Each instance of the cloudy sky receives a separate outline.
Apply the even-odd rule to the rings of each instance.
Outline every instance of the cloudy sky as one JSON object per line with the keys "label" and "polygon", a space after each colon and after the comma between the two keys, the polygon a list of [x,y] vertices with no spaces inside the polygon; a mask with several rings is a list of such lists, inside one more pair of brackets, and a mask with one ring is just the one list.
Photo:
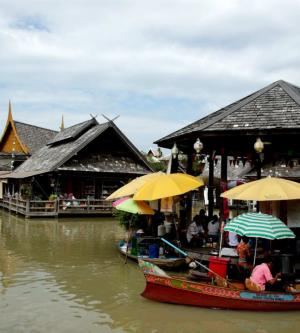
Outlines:
{"label": "cloudy sky", "polygon": [[254,0],[250,1],[236,0],[82,0],[0,0],[0,129],[2,130],[7,116],[8,100],[12,102],[14,119],[57,130],[63,113],[66,127],[87,119],[92,115],[98,115],[98,121],[103,122],[102,113],[111,118],[120,115],[116,123],[138,148],[145,150],[151,146],[153,141],[206,115],[280,78],[300,86],[300,0]]}

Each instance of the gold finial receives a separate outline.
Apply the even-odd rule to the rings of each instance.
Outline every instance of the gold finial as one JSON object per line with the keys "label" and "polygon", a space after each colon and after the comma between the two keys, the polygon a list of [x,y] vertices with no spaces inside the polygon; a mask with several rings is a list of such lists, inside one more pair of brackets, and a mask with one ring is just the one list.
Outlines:
{"label": "gold finial", "polygon": [[64,126],[64,116],[62,115],[61,123],[60,128],[61,131],[63,131],[65,127]]}
{"label": "gold finial", "polygon": [[12,109],[11,102],[9,99],[9,104],[8,117],[9,121],[11,119],[12,121]]}

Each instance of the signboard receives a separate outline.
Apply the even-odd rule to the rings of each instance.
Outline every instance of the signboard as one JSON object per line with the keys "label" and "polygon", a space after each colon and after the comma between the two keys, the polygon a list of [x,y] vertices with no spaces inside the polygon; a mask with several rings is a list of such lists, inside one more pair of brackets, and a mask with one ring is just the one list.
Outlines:
{"label": "signboard", "polygon": [[264,293],[242,292],[240,292],[240,297],[244,299],[254,300],[265,301],[292,301],[294,300],[294,296],[290,294],[282,294],[276,293],[272,294]]}

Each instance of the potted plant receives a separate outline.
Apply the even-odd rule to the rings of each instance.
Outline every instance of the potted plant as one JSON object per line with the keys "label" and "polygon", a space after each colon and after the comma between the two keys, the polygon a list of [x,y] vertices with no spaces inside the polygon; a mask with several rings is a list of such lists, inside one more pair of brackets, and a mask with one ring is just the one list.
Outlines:
{"label": "potted plant", "polygon": [[21,196],[24,200],[30,199],[32,194],[32,190],[31,185],[27,184],[22,184],[20,188],[20,192]]}

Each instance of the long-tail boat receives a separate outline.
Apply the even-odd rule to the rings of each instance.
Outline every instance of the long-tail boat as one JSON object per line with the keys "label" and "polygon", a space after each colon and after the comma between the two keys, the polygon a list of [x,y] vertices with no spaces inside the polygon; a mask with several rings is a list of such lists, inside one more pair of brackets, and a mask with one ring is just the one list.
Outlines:
{"label": "long-tail boat", "polygon": [[[118,249],[121,254],[136,262],[140,259],[154,264],[165,270],[176,270],[182,268],[187,265],[186,262],[185,258],[175,257],[169,257],[151,258],[147,257],[149,256],[141,255],[135,255],[131,254],[130,249],[128,249],[126,245],[120,246],[118,243]],[[127,250],[127,255],[126,253]]]}
{"label": "long-tail boat", "polygon": [[143,271],[146,281],[146,286],[141,295],[146,298],[161,302],[202,307],[213,308],[237,310],[260,311],[283,311],[300,310],[300,290],[292,293],[276,292],[255,292],[235,287],[233,283],[228,286],[220,286],[212,284],[210,281],[202,282],[194,282],[182,277],[170,276],[159,268],[152,264],[140,261],[140,265]]}

